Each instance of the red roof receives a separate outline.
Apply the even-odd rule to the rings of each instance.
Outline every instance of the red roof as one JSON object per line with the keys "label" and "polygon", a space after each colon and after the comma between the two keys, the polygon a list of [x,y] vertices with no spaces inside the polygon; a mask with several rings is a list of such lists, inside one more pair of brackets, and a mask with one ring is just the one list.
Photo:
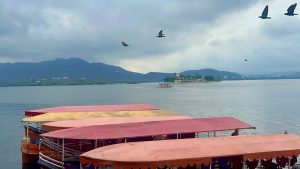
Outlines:
{"label": "red roof", "polygon": [[122,124],[104,125],[81,127],[77,128],[65,129],[51,132],[40,135],[46,137],[53,138],[70,139],[103,140],[109,139],[128,138],[145,137],[149,136],[158,135],[184,133],[202,132],[213,131],[221,131],[239,129],[250,129],[255,127],[241,121],[232,117],[216,117],[212,118],[206,118],[186,119],[174,120],[160,121],[150,122],[128,123]]}
{"label": "red roof", "polygon": [[190,119],[193,117],[187,116],[152,116],[148,117],[105,117],[91,118],[87,118],[72,120],[68,120],[58,121],[46,123],[42,125],[43,130],[50,131],[52,131],[64,129],[77,127],[81,127],[97,125],[109,125],[113,124],[134,123],[140,122],[159,121],[171,120],[186,119]]}
{"label": "red roof", "polygon": [[242,156],[244,160],[251,159],[249,160],[258,159],[270,159],[283,156],[286,157],[298,156],[300,152],[300,136],[292,134],[277,134],[273,135],[246,135],[222,137],[216,137],[196,139],[186,139],[172,140],[154,141],[140,142],[126,143],[107,146],[92,150],[81,155],[79,160],[83,164],[92,164],[96,166],[102,166],[107,165],[116,168],[130,169],[132,168],[136,169],[141,168],[145,169],[169,166],[177,167],[181,166],[184,167],[188,165],[199,165],[202,163],[207,164],[211,163],[212,158],[219,157]]}
{"label": "red roof", "polygon": [[52,112],[50,113],[61,112],[93,112],[106,111],[104,112],[111,111],[133,111],[152,110],[158,110],[158,108],[150,104],[124,104],[120,105],[99,105],[79,106],[66,106],[54,107],[46,108],[42,109],[30,110],[25,111],[25,116],[33,116],[47,113]]}

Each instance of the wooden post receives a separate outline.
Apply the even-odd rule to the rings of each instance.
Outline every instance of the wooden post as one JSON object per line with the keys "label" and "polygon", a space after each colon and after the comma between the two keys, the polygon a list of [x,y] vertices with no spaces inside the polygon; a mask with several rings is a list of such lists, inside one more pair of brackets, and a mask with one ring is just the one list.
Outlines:
{"label": "wooden post", "polygon": [[290,162],[291,160],[289,156],[288,158],[288,169],[291,169]]}
{"label": "wooden post", "polygon": [[42,139],[39,139],[39,152],[41,149]]}
{"label": "wooden post", "polygon": [[97,140],[95,140],[95,150],[97,147]]}
{"label": "wooden post", "polygon": [[178,138],[178,132],[177,134],[177,140]]}
{"label": "wooden post", "polygon": [[62,139],[62,162],[64,162],[64,139]]}
{"label": "wooden post", "polygon": [[27,145],[29,142],[29,123],[27,121],[26,126],[26,135]]}
{"label": "wooden post", "polygon": [[210,132],[208,130],[208,137],[210,137]]}
{"label": "wooden post", "polygon": [[214,137],[216,137],[216,131],[214,131]]}

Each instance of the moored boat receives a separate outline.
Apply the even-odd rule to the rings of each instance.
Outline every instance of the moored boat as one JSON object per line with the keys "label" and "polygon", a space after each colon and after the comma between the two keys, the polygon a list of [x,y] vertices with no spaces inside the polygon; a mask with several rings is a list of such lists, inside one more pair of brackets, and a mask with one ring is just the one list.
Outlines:
{"label": "moored boat", "polygon": [[[47,133],[41,135],[42,139],[41,144],[40,158],[39,159],[42,166],[50,168],[50,166],[69,166],[78,165],[79,159],[79,155],[85,152],[92,150],[96,148],[114,144],[133,142],[148,141],[159,140],[176,139],[195,138],[199,137],[199,133],[204,132],[208,134],[212,132],[215,137],[218,131],[225,131],[245,129],[254,129],[255,127],[231,117],[216,117],[214,118],[201,118],[189,119],[169,120],[148,122],[130,123],[91,126],[74,128],[59,130]],[[54,160],[56,163],[53,165]]]}
{"label": "moored boat", "polygon": [[[150,104],[126,104],[122,105],[104,105],[82,106],[68,106],[54,107],[42,109],[30,110],[25,111],[25,116],[30,116],[21,120],[24,124],[25,132],[25,137],[21,140],[22,164],[23,168],[32,168],[36,167],[37,160],[39,155],[38,146],[40,138],[39,135],[46,132],[46,131],[41,128],[42,124],[46,122],[73,119],[77,119],[91,117],[98,117],[129,116],[144,116],[142,115],[151,116],[160,115],[161,111],[157,113],[158,108]],[[174,112],[168,111],[170,112],[165,112],[165,114],[174,114]]]}
{"label": "moored boat", "polygon": [[26,110],[25,112],[25,116],[33,116],[47,113],[51,112],[54,113],[71,112],[73,113],[78,112],[97,112],[102,111],[102,112],[121,111],[133,111],[152,110],[158,110],[158,108],[151,104],[123,104],[119,105],[99,105],[79,106],[63,106],[46,108],[40,109],[30,110]]}
{"label": "moored boat", "polygon": [[151,142],[144,142],[126,143],[98,148],[80,155],[81,168],[85,168],[87,166],[98,168],[107,167],[117,169],[146,169],[169,168],[179,168],[183,169],[187,168],[191,169],[202,168],[247,168],[251,169],[260,168],[264,168],[268,169],[273,168],[291,168],[297,161],[297,157],[300,153],[300,136],[293,134],[274,134],[270,135],[245,135],[221,137],[194,139],[170,140],[166,140]]}

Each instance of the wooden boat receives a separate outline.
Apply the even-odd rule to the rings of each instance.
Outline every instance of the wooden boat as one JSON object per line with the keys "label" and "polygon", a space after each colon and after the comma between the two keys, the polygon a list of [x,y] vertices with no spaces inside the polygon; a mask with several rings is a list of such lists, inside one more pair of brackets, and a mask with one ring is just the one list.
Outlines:
{"label": "wooden boat", "polygon": [[173,87],[171,83],[159,83],[158,87],[161,88],[169,88]]}
{"label": "wooden boat", "polygon": [[[271,165],[275,165],[281,168],[287,167],[289,168],[295,164],[300,153],[300,136],[293,134],[273,134],[271,135],[246,135],[222,137],[195,139],[189,139],[169,140],[145,142],[126,143],[98,148],[80,155],[80,160],[81,166],[106,167],[112,167],[115,169],[141,169],[174,168],[183,168],[195,169],[200,167],[203,168],[248,168],[253,169],[258,166],[261,168],[271,168]],[[272,163],[272,159],[277,161],[273,164]]]}
{"label": "wooden boat", "polygon": [[[150,104],[126,104],[124,105],[104,105],[82,106],[68,106],[54,107],[42,109],[30,110],[25,111],[25,116],[31,116],[26,118],[21,121],[24,123],[25,133],[25,137],[21,140],[22,164],[24,166],[29,166],[26,168],[32,168],[32,166],[35,166],[38,158],[38,143],[40,138],[39,135],[45,132],[41,127],[43,123],[51,121],[57,121],[71,119],[77,119],[90,117],[128,116],[134,116],[140,113],[140,116],[146,115],[150,116],[154,116],[164,112],[157,112],[158,108]],[[176,114],[170,111],[171,112],[165,112],[165,114]],[[146,110],[148,112],[142,112]]]}
{"label": "wooden boat", "polygon": [[79,160],[79,155],[85,152],[92,150],[96,148],[118,143],[146,141],[168,139],[176,139],[193,138],[198,137],[198,133],[203,132],[211,133],[212,132],[215,137],[218,131],[224,131],[246,129],[254,129],[255,127],[231,117],[217,117],[213,118],[180,119],[176,120],[168,120],[149,122],[129,123],[105,125],[101,125],[64,129],[46,133],[41,135],[42,139],[40,143],[40,155],[39,160],[41,165],[49,168],[76,164]]}
{"label": "wooden boat", "polygon": [[158,108],[150,104],[123,104],[119,105],[99,105],[79,106],[67,106],[53,107],[41,109],[29,110],[25,111],[25,116],[33,116],[48,113],[50,112],[55,113],[67,112],[71,112],[75,113],[76,112],[97,112],[102,111],[102,112],[121,111],[132,111],[151,110],[158,110]]}
{"label": "wooden boat", "polygon": [[52,122],[46,123],[42,125],[42,129],[49,132],[52,131],[60,130],[70,128],[74,128],[90,126],[101,125],[122,124],[127,123],[148,122],[153,121],[151,122],[158,121],[174,120],[183,119],[190,119],[193,117],[187,116],[149,116],[143,117],[136,116],[132,117],[104,117],[90,118],[86,118],[74,120],[68,120]]}

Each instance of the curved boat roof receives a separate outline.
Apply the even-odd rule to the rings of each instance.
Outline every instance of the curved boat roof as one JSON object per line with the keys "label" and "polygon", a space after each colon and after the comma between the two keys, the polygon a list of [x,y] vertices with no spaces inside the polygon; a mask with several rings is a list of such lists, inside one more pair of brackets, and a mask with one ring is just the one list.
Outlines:
{"label": "curved boat roof", "polygon": [[31,117],[29,117],[22,119],[22,122],[41,122],[39,123],[67,120],[71,120],[87,118],[106,117],[137,117],[158,116],[170,116],[177,115],[177,113],[173,111],[169,110],[145,110],[143,111],[123,111],[103,112],[75,112],[77,113],[71,112],[51,113],[47,113]]}
{"label": "curved boat roof", "polygon": [[46,108],[42,109],[30,110],[25,111],[25,116],[33,116],[51,112],[52,113],[71,112],[87,112],[112,111],[132,111],[151,110],[157,110],[158,108],[153,105],[149,104],[124,104],[120,105],[98,105],[78,106],[66,106],[54,107]]}
{"label": "curved boat roof", "polygon": [[68,120],[52,122],[46,123],[42,125],[42,129],[48,131],[52,131],[64,129],[68,128],[81,127],[97,125],[119,124],[126,123],[146,122],[153,121],[177,120],[180,119],[190,119],[193,117],[187,116],[154,116],[152,117],[104,117],[92,118],[88,118],[73,120]]}
{"label": "curved boat roof", "polygon": [[124,169],[128,168],[132,168],[136,169],[141,168],[153,168],[169,166],[177,167],[182,166],[184,167],[188,165],[210,164],[214,157],[243,156],[243,160],[264,159],[268,159],[285,156],[286,157],[298,156],[300,152],[300,136],[293,134],[274,134],[272,135],[246,135],[222,137],[216,137],[196,139],[189,139],[167,140],[159,141],[137,142],[118,144],[99,148],[85,153],[80,156],[80,162],[83,164],[92,164],[96,166],[101,166],[106,165]]}
{"label": "curved boat roof", "polygon": [[151,122],[129,123],[122,124],[102,125],[74,128],[59,130],[47,133],[40,135],[43,137],[65,139],[93,140],[105,140],[110,139],[129,138],[144,137],[156,135],[174,134],[181,133],[181,134],[188,133],[199,132],[218,131],[222,131],[238,129],[251,129],[256,128],[246,123],[232,117],[215,117],[211,118],[205,118],[185,119],[175,120],[159,121]]}

